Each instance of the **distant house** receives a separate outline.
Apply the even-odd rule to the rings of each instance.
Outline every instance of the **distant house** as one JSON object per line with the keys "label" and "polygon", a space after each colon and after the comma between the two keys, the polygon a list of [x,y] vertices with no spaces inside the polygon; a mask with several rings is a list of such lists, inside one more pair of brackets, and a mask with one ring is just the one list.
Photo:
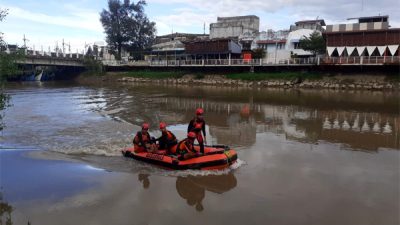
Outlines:
{"label": "distant house", "polygon": [[185,51],[188,56],[193,59],[221,59],[240,58],[241,52],[241,46],[236,42],[230,39],[214,39],[210,40],[200,41],[195,41],[186,43],[186,49]]}
{"label": "distant house", "polygon": [[196,41],[209,40],[209,34],[201,34],[179,33],[173,33],[156,37],[155,44],[151,47],[152,49],[151,54],[147,55],[146,58],[148,60],[167,60],[184,59],[186,58],[185,49],[185,43],[187,42]]}
{"label": "distant house", "polygon": [[358,23],[328,25],[325,32],[323,34],[326,41],[327,51],[328,56],[386,56],[390,56],[399,55],[400,35],[400,28],[390,28],[389,21],[389,16],[375,16],[355,18],[351,18],[348,20],[358,20]]}

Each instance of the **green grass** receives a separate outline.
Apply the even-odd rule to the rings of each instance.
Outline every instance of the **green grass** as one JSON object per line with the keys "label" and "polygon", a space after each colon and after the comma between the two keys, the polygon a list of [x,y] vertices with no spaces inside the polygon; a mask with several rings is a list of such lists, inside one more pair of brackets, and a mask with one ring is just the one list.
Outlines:
{"label": "green grass", "polygon": [[130,71],[122,74],[123,76],[136,77],[143,78],[158,79],[177,78],[181,78],[184,74],[184,72],[180,71],[161,71],[163,72],[155,71]]}
{"label": "green grass", "polygon": [[400,82],[400,75],[398,74],[392,74],[390,75],[386,75],[385,80],[387,82]]}
{"label": "green grass", "polygon": [[230,79],[237,79],[250,81],[271,80],[292,80],[299,77],[303,79],[317,80],[322,78],[322,75],[317,73],[311,73],[289,72],[276,72],[262,73],[264,72],[257,73],[253,73],[247,72],[249,73],[241,73],[227,74],[226,77]]}

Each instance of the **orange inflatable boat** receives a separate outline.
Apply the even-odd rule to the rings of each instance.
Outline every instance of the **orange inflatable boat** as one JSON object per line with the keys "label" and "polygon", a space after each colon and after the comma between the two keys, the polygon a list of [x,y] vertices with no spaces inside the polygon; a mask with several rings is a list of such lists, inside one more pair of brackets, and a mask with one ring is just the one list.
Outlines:
{"label": "orange inflatable boat", "polygon": [[[204,153],[206,153],[202,156],[185,160],[179,160],[175,157],[166,154],[166,152],[162,150],[155,153],[141,152],[143,153],[135,153],[133,148],[128,148],[122,151],[123,156],[131,158],[160,166],[165,168],[177,170],[192,169],[209,170],[213,170],[224,169],[228,167],[237,160],[237,155],[236,151],[226,146],[220,145],[216,145],[214,146],[205,146]],[[195,146],[195,150],[199,151],[199,146]]]}

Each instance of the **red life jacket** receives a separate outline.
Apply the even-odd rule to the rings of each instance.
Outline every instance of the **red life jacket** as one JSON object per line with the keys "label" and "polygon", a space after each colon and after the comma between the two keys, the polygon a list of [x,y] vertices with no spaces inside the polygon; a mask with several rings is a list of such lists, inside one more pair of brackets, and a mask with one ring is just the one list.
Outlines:
{"label": "red life jacket", "polygon": [[150,142],[151,138],[150,139],[150,134],[147,132],[144,136],[143,133],[140,131],[138,131],[136,135],[138,137],[139,141],[138,143],[134,143],[140,146],[145,146],[145,144]]}
{"label": "red life jacket", "polygon": [[194,148],[193,144],[189,144],[187,141],[187,138],[179,142],[176,148],[175,153],[176,154],[184,154],[190,152],[196,152]]}
{"label": "red life jacket", "polygon": [[[198,133],[200,132],[200,134],[204,125],[204,121],[202,121],[198,122],[195,118],[194,120],[193,125],[193,132]],[[200,131],[198,128],[195,127],[200,127]]]}

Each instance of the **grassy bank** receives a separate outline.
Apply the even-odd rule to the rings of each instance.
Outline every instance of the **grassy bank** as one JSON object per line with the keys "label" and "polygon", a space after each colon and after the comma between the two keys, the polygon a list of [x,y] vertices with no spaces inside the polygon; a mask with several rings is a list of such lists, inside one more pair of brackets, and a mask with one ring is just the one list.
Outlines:
{"label": "grassy bank", "polygon": [[229,79],[253,81],[268,80],[292,80],[298,78],[304,79],[315,80],[322,79],[323,75],[316,73],[311,73],[289,72],[277,72],[261,73],[263,72],[257,73],[253,73],[247,72],[249,73],[238,73],[228,74],[225,76]]}

